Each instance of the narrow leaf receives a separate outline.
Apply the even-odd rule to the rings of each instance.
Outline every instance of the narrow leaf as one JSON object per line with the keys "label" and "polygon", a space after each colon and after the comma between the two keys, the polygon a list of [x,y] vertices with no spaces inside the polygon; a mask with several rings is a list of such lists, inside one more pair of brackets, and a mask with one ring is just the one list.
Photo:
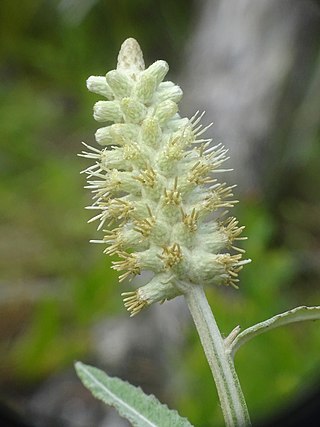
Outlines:
{"label": "narrow leaf", "polygon": [[82,382],[92,393],[97,398],[109,405],[115,407],[121,416],[129,420],[134,427],[164,427],[168,426],[175,427],[192,427],[188,420],[179,416],[176,410],[170,410],[167,406],[162,404],[152,395],[147,395],[139,388],[117,378],[110,377],[102,371],[96,368],[77,362],[75,365],[76,371]]}
{"label": "narrow leaf", "polygon": [[[296,322],[308,320],[320,320],[320,306],[306,307],[308,306],[301,306],[288,311],[277,315],[265,321],[259,323],[253,326],[246,329],[239,334],[235,333],[235,338],[229,339],[229,337],[226,338],[226,344],[230,353],[234,356],[237,350],[245,343],[250,340],[254,337],[264,332],[268,331],[277,327]],[[233,331],[237,332],[237,328]]]}

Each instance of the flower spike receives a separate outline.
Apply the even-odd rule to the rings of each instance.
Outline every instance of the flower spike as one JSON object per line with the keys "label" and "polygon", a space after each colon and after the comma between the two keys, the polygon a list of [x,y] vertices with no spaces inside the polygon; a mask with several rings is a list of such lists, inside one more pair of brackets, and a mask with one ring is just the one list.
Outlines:
{"label": "flower spike", "polygon": [[221,213],[221,209],[231,208],[237,201],[233,199],[233,187],[218,181],[218,175],[231,169],[222,169],[222,165],[228,158],[226,149],[220,144],[211,146],[212,139],[206,139],[202,136],[213,124],[202,125],[203,113],[197,111],[191,119],[180,117],[178,103],[182,96],[182,90],[172,82],[164,80],[169,68],[166,62],[160,60],[145,68],[142,52],[137,41],[131,38],[123,43],[119,52],[117,68],[108,72],[105,76],[90,76],[87,81],[87,89],[105,98],[96,102],[93,112],[95,120],[105,124],[96,131],[95,137],[100,149],[84,144],[85,150],[79,155],[91,160],[94,164],[83,171],[87,176],[87,183],[93,194],[93,204],[88,208],[98,211],[89,222],[99,220],[98,230],[103,230],[104,238],[91,241],[107,245],[103,253],[117,256],[121,259],[113,262],[113,268],[121,273],[120,282],[140,274],[146,269],[154,274],[147,284],[134,291],[122,293],[125,306],[132,316],[137,314],[144,308],[156,302],[163,302],[183,293],[183,282],[193,286],[221,284],[237,287],[237,274],[249,260],[243,260],[244,249],[236,247],[236,242],[246,239],[240,236],[244,229],[234,217],[225,218],[227,211]]}

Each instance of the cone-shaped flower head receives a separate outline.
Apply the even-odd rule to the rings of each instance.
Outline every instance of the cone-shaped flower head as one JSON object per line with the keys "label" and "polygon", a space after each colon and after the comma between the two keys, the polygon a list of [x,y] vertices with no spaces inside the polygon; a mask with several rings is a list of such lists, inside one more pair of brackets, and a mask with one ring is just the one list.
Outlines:
{"label": "cone-shaped flower head", "polygon": [[90,76],[87,82],[87,89],[104,97],[94,105],[94,118],[99,122],[105,122],[105,126],[98,129],[95,135],[97,142],[102,146],[99,150],[88,146],[82,155],[93,160],[95,164],[86,169],[88,188],[92,189],[94,202],[90,208],[99,211],[90,221],[100,220],[98,228],[104,231],[104,239],[96,241],[106,244],[105,254],[117,254],[120,260],[113,262],[113,268],[121,272],[120,281],[138,275],[144,270],[152,271],[153,276],[149,283],[135,291],[123,294],[126,308],[134,315],[144,307],[156,302],[172,298],[183,293],[183,283],[208,285],[219,284],[236,286],[238,272],[247,261],[242,259],[243,250],[236,247],[235,242],[244,238],[240,236],[242,229],[234,217],[226,218],[226,210],[234,205],[232,188],[218,181],[217,177],[226,171],[220,167],[226,159],[227,150],[221,145],[211,146],[211,139],[203,139],[202,135],[208,128],[200,124],[203,114],[196,113],[191,119],[181,118],[178,112],[178,103],[182,96],[182,90],[171,81],[163,81],[168,71],[168,64],[164,61],[157,61],[145,69],[142,52],[136,40],[130,38],[123,43],[118,58],[117,69],[108,72],[105,77]]}

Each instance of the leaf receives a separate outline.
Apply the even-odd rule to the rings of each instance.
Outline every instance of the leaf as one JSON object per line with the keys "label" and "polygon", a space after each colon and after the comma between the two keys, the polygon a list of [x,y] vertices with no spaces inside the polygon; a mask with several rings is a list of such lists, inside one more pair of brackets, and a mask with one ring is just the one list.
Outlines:
{"label": "leaf", "polygon": [[239,327],[235,328],[226,339],[226,346],[228,351],[234,356],[236,352],[242,345],[256,336],[262,333],[283,325],[306,320],[320,320],[320,306],[306,307],[308,306],[301,306],[277,315],[265,321],[259,323],[251,327],[246,329],[240,333],[236,333],[241,330]]}
{"label": "leaf", "polygon": [[80,362],[76,362],[75,367],[78,375],[83,383],[92,393],[97,398],[109,405],[115,407],[121,416],[127,419],[136,427],[164,427],[168,426],[175,427],[192,427],[188,420],[179,416],[176,410],[170,410],[167,406],[162,404],[152,395],[147,395],[139,388],[117,378],[110,377],[105,373],[97,368],[86,365]]}

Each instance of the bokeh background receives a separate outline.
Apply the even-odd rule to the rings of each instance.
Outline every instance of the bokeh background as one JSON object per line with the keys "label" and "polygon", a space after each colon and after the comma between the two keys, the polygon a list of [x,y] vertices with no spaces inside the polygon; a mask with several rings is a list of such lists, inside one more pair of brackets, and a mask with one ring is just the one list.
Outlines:
{"label": "bokeh background", "polygon": [[[91,397],[76,377],[72,367],[75,359],[88,362],[141,386],[187,416],[196,427],[223,426],[214,384],[182,299],[151,308],[130,320],[122,305],[120,293],[135,285],[126,283],[119,286],[110,259],[101,254],[101,247],[87,242],[96,235],[94,224],[86,224],[90,214],[83,208],[90,203],[90,194],[83,189],[84,177],[78,173],[89,164],[76,156],[81,150],[80,140],[93,145],[96,125],[92,117],[92,105],[98,98],[85,89],[85,79],[92,74],[101,75],[115,67],[118,49],[126,37],[135,37],[142,46],[147,64],[163,58],[170,64],[169,78],[180,84],[185,93],[180,115],[192,114],[199,109],[207,110],[206,121],[214,121],[213,137],[230,148],[230,166],[236,168],[229,181],[238,183],[237,195],[241,202],[235,212],[249,237],[245,244],[247,255],[254,261],[242,272],[240,289],[208,289],[208,297],[223,333],[227,334],[238,324],[245,327],[299,305],[319,305],[320,187],[319,157],[320,153],[320,6],[318,1],[279,0],[163,0],[156,2],[149,0],[1,0],[0,5],[0,175],[0,353],[0,392],[2,412],[7,414],[6,426],[13,425],[9,419],[15,411],[29,426],[98,427],[120,427],[128,424]],[[318,322],[307,322],[270,332],[254,339],[237,353],[236,364],[255,426],[313,425],[308,417],[319,390],[320,368],[320,335]]]}

